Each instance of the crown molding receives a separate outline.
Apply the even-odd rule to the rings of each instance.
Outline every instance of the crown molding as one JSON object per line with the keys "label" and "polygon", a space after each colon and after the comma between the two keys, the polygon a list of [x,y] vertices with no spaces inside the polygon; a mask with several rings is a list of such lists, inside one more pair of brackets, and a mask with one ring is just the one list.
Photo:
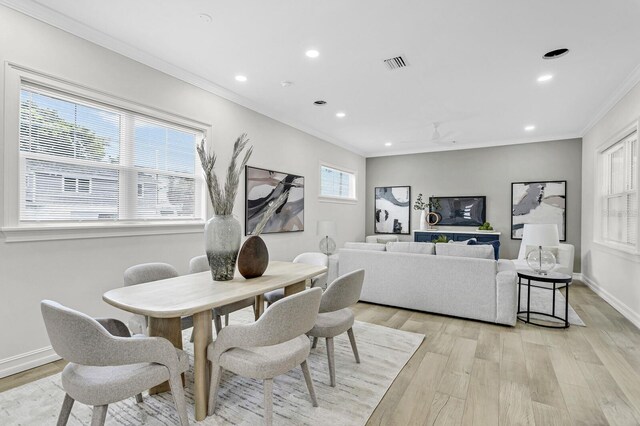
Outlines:
{"label": "crown molding", "polygon": [[590,120],[581,132],[581,137],[583,137],[619,103],[640,81],[640,64],[634,68],[634,69],[622,83],[602,105],[594,116]]}
{"label": "crown molding", "polygon": [[364,156],[363,152],[345,141],[340,140],[312,127],[289,118],[283,114],[265,105],[254,102],[207,79],[161,59],[120,40],[88,26],[52,9],[30,0],[0,0],[0,4],[100,46],[129,58],[213,94],[221,97],[287,125],[359,155]]}

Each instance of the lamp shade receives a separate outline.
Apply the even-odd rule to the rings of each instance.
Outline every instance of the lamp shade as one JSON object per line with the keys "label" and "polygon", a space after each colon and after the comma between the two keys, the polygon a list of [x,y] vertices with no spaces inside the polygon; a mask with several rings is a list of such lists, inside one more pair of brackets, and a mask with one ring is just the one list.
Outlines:
{"label": "lamp shade", "polygon": [[547,247],[552,246],[556,246],[560,245],[559,238],[558,228],[556,224],[525,224],[523,232],[523,243],[527,245],[539,246],[543,246]]}
{"label": "lamp shade", "polygon": [[335,222],[331,221],[318,221],[317,230],[317,235],[325,237],[326,236],[332,237],[336,235],[336,226]]}

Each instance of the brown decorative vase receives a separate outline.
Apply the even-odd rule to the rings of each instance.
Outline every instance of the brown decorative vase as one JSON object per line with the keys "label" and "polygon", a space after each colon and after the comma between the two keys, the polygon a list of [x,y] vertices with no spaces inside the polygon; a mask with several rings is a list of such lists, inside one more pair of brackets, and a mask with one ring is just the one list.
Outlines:
{"label": "brown decorative vase", "polygon": [[269,261],[269,255],[267,247],[263,240],[258,236],[250,236],[244,243],[238,255],[237,264],[240,274],[247,279],[261,277],[267,268]]}

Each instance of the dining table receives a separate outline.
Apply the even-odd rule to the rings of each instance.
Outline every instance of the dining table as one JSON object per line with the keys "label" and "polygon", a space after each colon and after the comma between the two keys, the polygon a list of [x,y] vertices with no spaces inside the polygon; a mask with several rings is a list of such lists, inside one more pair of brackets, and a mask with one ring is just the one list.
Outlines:
{"label": "dining table", "polygon": [[[285,297],[304,290],[310,279],[327,272],[327,268],[322,266],[279,261],[270,261],[264,275],[256,278],[246,279],[239,274],[237,270],[233,279],[228,281],[214,281],[209,271],[130,286],[112,289],[103,294],[103,300],[109,304],[126,311],[146,316],[148,320],[148,335],[166,338],[178,349],[182,349],[181,317],[193,316],[194,394],[196,422],[206,418],[209,389],[209,364],[207,360],[207,347],[212,341],[212,309],[255,296],[255,320],[264,312],[264,293],[283,288]],[[163,392],[169,389],[168,383],[149,389],[150,394]]]}

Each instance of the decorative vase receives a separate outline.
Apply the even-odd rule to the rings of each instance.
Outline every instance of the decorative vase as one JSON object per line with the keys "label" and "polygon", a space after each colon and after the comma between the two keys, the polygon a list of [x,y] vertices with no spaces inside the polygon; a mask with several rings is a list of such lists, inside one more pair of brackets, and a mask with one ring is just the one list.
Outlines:
{"label": "decorative vase", "polygon": [[426,210],[422,210],[421,212],[420,219],[420,230],[427,230],[426,214],[427,216]]}
{"label": "decorative vase", "polygon": [[249,237],[243,244],[238,257],[238,270],[242,276],[248,279],[262,276],[267,268],[269,261],[269,255],[267,247],[264,241],[258,236],[253,235]]}
{"label": "decorative vase", "polygon": [[236,262],[240,248],[241,236],[241,227],[239,221],[231,215],[213,215],[207,222],[205,226],[205,248],[213,280],[218,281],[228,281],[234,278]]}

